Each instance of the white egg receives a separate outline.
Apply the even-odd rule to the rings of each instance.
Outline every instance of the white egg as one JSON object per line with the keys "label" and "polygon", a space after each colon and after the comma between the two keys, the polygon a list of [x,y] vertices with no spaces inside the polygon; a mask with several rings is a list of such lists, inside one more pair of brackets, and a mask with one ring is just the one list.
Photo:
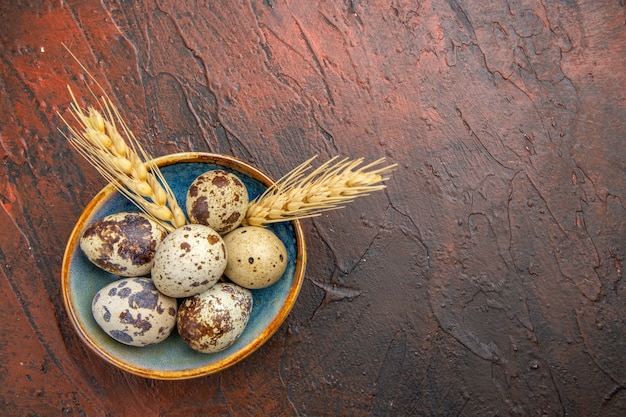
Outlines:
{"label": "white egg", "polygon": [[202,174],[193,181],[188,191],[186,201],[186,210],[191,222],[209,226],[219,233],[224,234],[236,228],[243,221],[248,206],[249,198],[246,187],[242,181],[235,174],[222,170],[213,170]]}
{"label": "white egg", "polygon": [[159,293],[152,281],[147,278],[126,278],[114,282],[106,286],[96,293],[92,302],[92,313],[97,323],[109,336],[123,344],[140,347],[158,343],[166,339],[176,326],[177,307],[177,300]]}
{"label": "white egg", "polygon": [[222,351],[232,345],[242,334],[250,318],[253,302],[252,293],[248,290],[231,283],[217,283],[210,289],[200,294],[185,299],[179,308],[177,319],[177,328],[181,337],[192,349],[204,353],[213,353]]}
{"label": "white egg", "polygon": [[239,227],[223,237],[229,256],[227,265],[224,274],[235,283],[243,287],[253,289],[265,288],[275,283],[282,275],[286,268],[288,260],[287,252],[284,244],[270,229],[254,226]]}
{"label": "white egg", "polygon": [[121,212],[109,215],[91,224],[83,233],[80,239],[80,246],[85,255],[92,263],[109,272],[117,275],[135,277],[144,276],[150,273],[153,259],[157,246],[166,236],[167,232],[164,228],[144,214],[139,212]]}
{"label": "white egg", "polygon": [[191,296],[201,293],[213,286],[222,275],[227,263],[227,251],[221,236],[210,227],[198,224],[190,224],[176,229],[167,236],[157,247],[152,268],[152,278],[158,290],[166,295],[179,298]]}

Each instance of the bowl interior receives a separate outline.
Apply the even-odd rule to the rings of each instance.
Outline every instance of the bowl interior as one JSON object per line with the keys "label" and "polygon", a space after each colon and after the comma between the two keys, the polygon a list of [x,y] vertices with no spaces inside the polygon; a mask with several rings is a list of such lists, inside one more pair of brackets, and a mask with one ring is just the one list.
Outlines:
{"label": "bowl interior", "polygon": [[[62,279],[62,288],[65,305],[73,324],[83,341],[105,360],[127,371],[141,376],[158,379],[181,379],[195,377],[219,371],[243,359],[263,344],[279,327],[290,311],[300,290],[304,274],[305,262],[305,246],[300,222],[283,222],[269,226],[285,244],[289,259],[287,268],[280,280],[270,287],[252,291],[254,303],[250,319],[243,333],[234,345],[219,353],[207,354],[195,352],[185,344],[175,331],[168,339],[158,344],[145,347],[130,347],[115,341],[102,331],[93,318],[91,310],[92,298],[99,289],[121,277],[105,272],[91,263],[80,250],[79,240],[83,230],[93,222],[109,214],[122,211],[138,211],[136,207],[111,186],[106,186],[89,204],[80,217],[70,237],[63,262]],[[251,200],[262,193],[272,180],[257,169],[234,158],[221,155],[198,153],[185,153],[165,156],[155,159],[180,204],[184,209],[187,190],[194,178],[211,169],[223,169],[234,173],[245,183]]]}

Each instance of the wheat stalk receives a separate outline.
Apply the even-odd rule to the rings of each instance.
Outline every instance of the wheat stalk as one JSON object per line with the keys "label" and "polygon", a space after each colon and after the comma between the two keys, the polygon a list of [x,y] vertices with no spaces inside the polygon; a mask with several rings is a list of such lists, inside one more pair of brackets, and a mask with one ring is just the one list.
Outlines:
{"label": "wheat stalk", "polygon": [[357,197],[367,195],[373,191],[385,188],[382,182],[388,179],[386,175],[396,168],[397,164],[379,167],[386,159],[382,158],[361,167],[364,158],[353,160],[347,158],[340,160],[334,157],[311,171],[311,162],[317,157],[313,157],[300,165],[282,178],[249,204],[244,224],[254,226],[262,226],[266,224],[306,218],[317,216],[326,211],[342,208],[343,204],[351,202]]}
{"label": "wheat stalk", "polygon": [[160,170],[141,146],[115,106],[106,95],[98,100],[101,111],[91,107],[85,110],[79,104],[70,87],[68,87],[72,100],[70,111],[79,127],[75,128],[61,116],[69,131],[67,138],[74,148],[96,168],[99,173],[142,210],[165,228],[170,231],[187,223],[184,212],[179,206],[171,189],[167,184]]}

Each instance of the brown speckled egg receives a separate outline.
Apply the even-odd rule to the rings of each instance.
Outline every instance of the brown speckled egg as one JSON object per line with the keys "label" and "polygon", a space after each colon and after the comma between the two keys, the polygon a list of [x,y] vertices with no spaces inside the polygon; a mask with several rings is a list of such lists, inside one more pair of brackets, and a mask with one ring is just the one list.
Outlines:
{"label": "brown speckled egg", "polygon": [[140,347],[158,343],[166,339],[176,326],[177,300],[166,296],[158,292],[152,281],[147,278],[126,278],[114,282],[106,286],[96,293],[92,302],[92,313],[98,325],[110,336],[123,344]]}
{"label": "brown speckled egg", "polygon": [[203,224],[209,226],[222,235],[236,228],[243,220],[248,206],[249,198],[245,184],[235,175],[223,170],[212,170],[202,174],[193,181],[188,191],[186,201],[186,209],[191,223]]}
{"label": "brown speckled egg", "polygon": [[169,296],[178,298],[192,296],[203,292],[215,284],[221,276],[226,266],[227,260],[227,251],[221,236],[210,227],[198,224],[191,224],[176,229],[167,236],[157,248],[152,269],[152,278],[159,291]]}
{"label": "brown speckled egg", "polygon": [[276,282],[282,275],[286,268],[288,259],[285,244],[270,230],[265,228],[253,226],[239,227],[223,237],[229,256],[227,265],[224,273],[230,280],[243,287],[253,289],[265,288]]}
{"label": "brown speckled egg", "polygon": [[157,245],[166,237],[168,231],[144,214],[139,212],[121,212],[109,215],[91,224],[83,233],[80,240],[80,246],[85,255],[92,263],[109,272],[122,276],[138,277],[149,274]]}
{"label": "brown speckled egg", "polygon": [[229,347],[237,340],[244,330],[251,315],[253,300],[251,292],[232,283],[218,283],[208,290],[198,295],[185,299],[179,308],[177,319],[177,328],[181,337],[192,349],[204,353],[213,353],[221,351]]}

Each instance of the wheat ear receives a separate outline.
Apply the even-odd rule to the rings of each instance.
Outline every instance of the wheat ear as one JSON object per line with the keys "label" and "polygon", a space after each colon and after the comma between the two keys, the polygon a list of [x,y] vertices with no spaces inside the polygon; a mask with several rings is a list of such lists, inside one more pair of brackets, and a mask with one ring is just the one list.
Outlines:
{"label": "wheat ear", "polygon": [[142,210],[169,231],[188,223],[183,211],[179,206],[171,189],[167,184],[160,170],[143,149],[115,106],[107,96],[101,97],[98,101],[102,111],[90,107],[86,110],[80,107],[70,87],[68,87],[72,100],[70,111],[79,127],[75,128],[61,116],[69,131],[68,139],[75,149],[97,169],[99,173]]}
{"label": "wheat ear", "polygon": [[270,187],[261,195],[250,203],[248,207],[244,224],[256,226],[317,216],[326,211],[342,208],[344,204],[351,202],[357,197],[367,195],[371,192],[385,188],[382,182],[388,179],[386,175],[396,168],[397,164],[380,167],[386,159],[382,158],[363,166],[363,158],[352,160],[347,158],[340,160],[334,157],[311,171],[314,157],[301,164]]}

